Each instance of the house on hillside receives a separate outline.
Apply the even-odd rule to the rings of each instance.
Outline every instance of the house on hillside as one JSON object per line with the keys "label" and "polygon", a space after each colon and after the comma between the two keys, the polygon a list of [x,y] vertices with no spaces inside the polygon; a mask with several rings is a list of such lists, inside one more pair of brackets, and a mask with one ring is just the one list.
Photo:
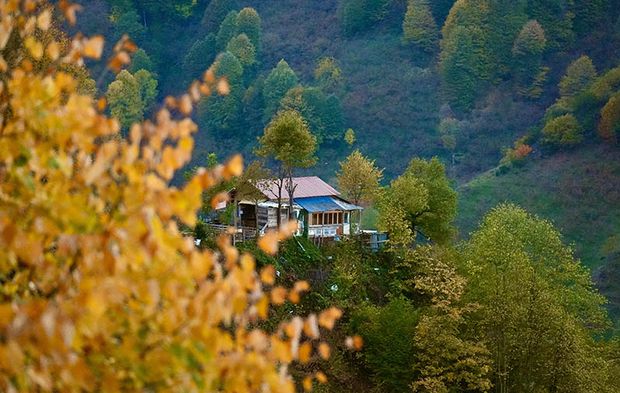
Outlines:
{"label": "house on hillside", "polygon": [[[281,223],[288,222],[290,208],[293,210],[293,216],[299,222],[298,235],[305,235],[311,238],[325,238],[332,239],[344,235],[351,235],[353,230],[351,223],[353,213],[364,209],[355,205],[344,199],[338,191],[318,177],[314,176],[292,178],[295,189],[292,204],[288,199],[288,193],[283,188],[282,196]],[[261,233],[268,229],[277,228],[278,187],[276,180],[260,180],[255,185],[261,198],[254,200],[238,200],[236,211],[236,225],[239,230],[251,232],[257,230]],[[235,190],[231,190],[231,200],[235,200]],[[226,208],[224,204],[217,208]]]}

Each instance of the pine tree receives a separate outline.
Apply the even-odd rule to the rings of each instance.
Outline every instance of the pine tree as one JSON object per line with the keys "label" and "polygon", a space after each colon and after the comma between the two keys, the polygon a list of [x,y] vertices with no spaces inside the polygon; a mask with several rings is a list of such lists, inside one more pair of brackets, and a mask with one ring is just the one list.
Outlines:
{"label": "pine tree", "polygon": [[264,119],[269,119],[273,116],[280,106],[280,102],[289,90],[294,87],[299,83],[298,77],[285,60],[281,59],[278,63],[276,67],[271,70],[265,81],[263,89],[263,93],[265,104]]}
{"label": "pine tree", "polygon": [[237,18],[237,34],[245,34],[249,39],[254,47],[257,54],[260,52],[261,44],[261,19],[255,8],[247,7],[239,11]]}
{"label": "pine tree", "polygon": [[571,97],[576,95],[581,92],[591,84],[598,74],[592,61],[589,57],[584,55],[571,63],[568,67],[565,75],[561,80],[559,85],[561,97]]}
{"label": "pine tree", "polygon": [[546,43],[545,33],[541,25],[536,20],[529,20],[523,27],[515,40],[512,51],[514,62],[513,69],[519,90],[529,92],[531,87],[538,78],[541,67],[542,55],[545,49]]}
{"label": "pine tree", "polygon": [[205,9],[201,22],[201,26],[205,32],[210,33],[215,32],[218,28],[223,20],[229,12],[235,9],[236,4],[236,0],[211,0]]}
{"label": "pine tree", "polygon": [[403,41],[406,43],[411,43],[419,47],[428,52],[433,52],[437,47],[439,36],[439,32],[428,3],[428,0],[409,0],[403,24]]}
{"label": "pine tree", "polygon": [[226,47],[228,43],[232,38],[236,36],[237,32],[237,19],[238,13],[235,11],[230,11],[226,16],[220,25],[219,29],[216,36],[216,47],[218,51],[223,51]]}
{"label": "pine tree", "polygon": [[227,51],[233,54],[241,63],[243,67],[246,67],[252,65],[256,62],[256,51],[254,46],[246,34],[243,33],[230,40],[227,46]]}

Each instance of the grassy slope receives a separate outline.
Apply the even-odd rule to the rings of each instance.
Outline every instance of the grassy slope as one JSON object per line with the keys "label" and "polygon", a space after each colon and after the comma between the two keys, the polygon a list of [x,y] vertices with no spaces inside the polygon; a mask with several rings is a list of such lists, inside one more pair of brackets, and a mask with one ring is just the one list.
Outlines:
{"label": "grassy slope", "polygon": [[521,168],[515,169],[504,175],[496,176],[493,171],[488,172],[460,187],[459,215],[457,223],[464,237],[475,228],[483,215],[493,206],[506,201],[513,202],[540,216],[551,220],[564,235],[567,242],[574,244],[577,254],[585,264],[594,269],[604,263],[603,245],[612,235],[620,233],[620,149],[592,144],[569,152],[556,154],[546,158],[533,160]]}

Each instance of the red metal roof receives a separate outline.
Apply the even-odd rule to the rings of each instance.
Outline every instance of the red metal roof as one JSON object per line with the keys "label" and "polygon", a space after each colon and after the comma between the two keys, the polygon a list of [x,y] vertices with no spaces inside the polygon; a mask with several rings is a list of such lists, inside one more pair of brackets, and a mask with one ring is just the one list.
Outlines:
{"label": "red metal roof", "polygon": [[[294,193],[294,199],[301,198],[325,196],[337,196],[341,195],[338,191],[318,177],[316,176],[309,176],[307,177],[294,177],[293,182],[296,186]],[[277,199],[278,189],[274,180],[262,180],[257,182],[257,186],[266,197],[271,200]],[[282,199],[288,199],[288,194],[286,191],[286,179],[285,182],[285,186],[282,192]]]}

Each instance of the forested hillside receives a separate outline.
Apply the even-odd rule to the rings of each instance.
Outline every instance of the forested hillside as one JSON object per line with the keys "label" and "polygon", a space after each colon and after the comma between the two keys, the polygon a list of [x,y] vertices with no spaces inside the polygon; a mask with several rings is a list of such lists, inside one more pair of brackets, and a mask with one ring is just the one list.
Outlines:
{"label": "forested hillside", "polygon": [[[0,391],[163,391],[397,393],[497,392],[616,393],[620,387],[620,0],[84,0],[81,5],[66,1],[0,0]],[[298,175],[319,175],[341,192],[315,180],[330,191],[302,207]],[[240,204],[253,207],[253,221]]]}

